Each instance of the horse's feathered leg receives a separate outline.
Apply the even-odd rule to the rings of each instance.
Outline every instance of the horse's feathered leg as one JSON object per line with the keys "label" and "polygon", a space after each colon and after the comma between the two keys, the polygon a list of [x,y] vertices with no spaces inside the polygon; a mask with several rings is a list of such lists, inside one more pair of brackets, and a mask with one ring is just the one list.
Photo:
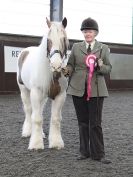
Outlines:
{"label": "horse's feathered leg", "polygon": [[31,112],[32,114],[31,106],[30,97],[30,93],[28,89],[23,85],[20,85],[21,95],[22,100],[23,104],[23,106],[25,114],[25,119],[22,130],[22,137],[29,137],[31,134]]}
{"label": "horse's feathered leg", "polygon": [[55,100],[52,101],[51,116],[50,126],[49,135],[49,148],[53,148],[60,149],[64,147],[64,143],[61,135],[61,125],[60,127],[62,117],[61,113],[62,107],[65,101],[66,96],[66,92],[65,91],[61,93],[57,96],[56,96]]}
{"label": "horse's feathered leg", "polygon": [[43,121],[42,116],[43,105],[44,101],[42,95],[42,90],[38,88],[32,88],[31,91],[31,95],[30,93],[31,98],[32,112],[32,131],[29,145],[28,149],[44,149],[43,136],[43,130],[42,125]]}

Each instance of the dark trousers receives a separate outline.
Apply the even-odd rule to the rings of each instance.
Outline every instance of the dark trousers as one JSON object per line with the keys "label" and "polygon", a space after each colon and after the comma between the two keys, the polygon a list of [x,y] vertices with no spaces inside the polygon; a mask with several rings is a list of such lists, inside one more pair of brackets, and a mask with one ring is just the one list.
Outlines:
{"label": "dark trousers", "polygon": [[86,156],[91,156],[92,159],[102,158],[104,155],[104,145],[102,128],[101,124],[102,120],[102,112],[104,97],[92,97],[88,102],[86,99],[87,97],[85,93],[83,97],[72,96],[74,105],[75,108],[78,121],[79,128],[80,144],[80,153]]}

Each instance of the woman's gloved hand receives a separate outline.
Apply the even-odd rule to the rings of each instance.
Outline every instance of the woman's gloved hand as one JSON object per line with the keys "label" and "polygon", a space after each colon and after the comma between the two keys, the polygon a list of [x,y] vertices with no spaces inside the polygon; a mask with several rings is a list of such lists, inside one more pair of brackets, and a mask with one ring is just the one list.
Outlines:
{"label": "woman's gloved hand", "polygon": [[103,64],[103,61],[100,57],[100,59],[98,59],[97,63],[100,68]]}
{"label": "woman's gloved hand", "polygon": [[67,67],[63,67],[65,68],[62,68],[62,72],[66,78],[67,77],[69,76],[69,69]]}

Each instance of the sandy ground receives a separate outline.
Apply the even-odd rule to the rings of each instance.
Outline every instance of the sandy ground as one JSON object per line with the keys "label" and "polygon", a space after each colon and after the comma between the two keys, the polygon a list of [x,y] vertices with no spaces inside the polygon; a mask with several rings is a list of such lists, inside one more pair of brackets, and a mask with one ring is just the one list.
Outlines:
{"label": "sandy ground", "polygon": [[[104,105],[103,116],[103,127],[105,144],[106,156],[112,160],[112,164],[104,165],[99,162],[95,162],[90,159],[82,161],[77,161],[76,157],[78,154],[79,148],[78,129],[77,122],[73,105],[72,100],[70,96],[67,97],[63,110],[62,130],[62,134],[65,144],[65,148],[61,150],[52,150],[48,148],[48,138],[44,139],[45,149],[40,151],[31,151],[27,150],[28,146],[29,138],[21,138],[21,132],[24,116],[21,100],[19,94],[11,95],[0,95],[0,177],[133,177],[133,91],[111,91],[109,98],[105,99]],[[49,100],[44,113],[44,131],[48,137],[49,124],[50,110],[50,102]]]}

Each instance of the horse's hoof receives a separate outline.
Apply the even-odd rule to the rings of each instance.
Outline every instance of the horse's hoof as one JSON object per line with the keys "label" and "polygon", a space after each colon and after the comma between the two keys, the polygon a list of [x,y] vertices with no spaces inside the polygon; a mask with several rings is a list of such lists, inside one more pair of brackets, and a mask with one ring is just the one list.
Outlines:
{"label": "horse's hoof", "polygon": [[31,125],[29,124],[24,123],[22,130],[22,137],[30,137],[31,135]]}
{"label": "horse's hoof", "polygon": [[64,148],[64,146],[49,146],[50,149],[55,149],[59,150]]}
{"label": "horse's hoof", "polygon": [[28,150],[43,150],[44,149],[44,145],[40,146],[30,146],[29,144]]}
{"label": "horse's hoof", "polygon": [[64,148],[64,143],[62,143],[64,142],[55,144],[53,143],[49,144],[49,148],[54,149],[55,149],[59,150]]}
{"label": "horse's hoof", "polygon": [[30,150],[35,149],[33,150],[44,149],[44,147],[43,138],[35,137],[37,138],[34,137],[33,139],[33,135],[30,140],[28,149]]}
{"label": "horse's hoof", "polygon": [[22,133],[22,137],[25,138],[32,136],[31,135],[31,133]]}

